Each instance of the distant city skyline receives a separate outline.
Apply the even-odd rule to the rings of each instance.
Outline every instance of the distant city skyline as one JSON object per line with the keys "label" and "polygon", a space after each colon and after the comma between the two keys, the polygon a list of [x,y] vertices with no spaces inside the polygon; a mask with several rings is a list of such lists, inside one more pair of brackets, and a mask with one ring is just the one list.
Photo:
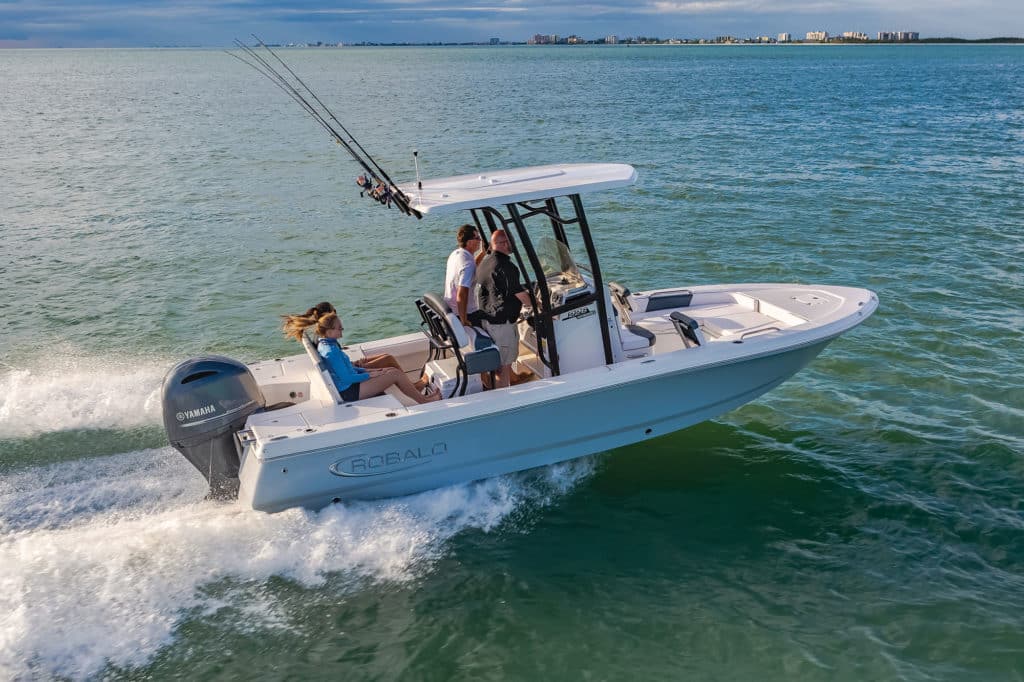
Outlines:
{"label": "distant city skyline", "polygon": [[674,37],[775,35],[788,32],[796,38],[813,31],[826,31],[832,35],[859,31],[873,37],[880,31],[917,31],[922,38],[951,36],[969,39],[1024,35],[1024,11],[1019,0],[992,0],[983,5],[942,0],[782,0],[774,3],[757,0],[643,0],[627,3],[597,0],[581,5],[560,0],[489,0],[477,3],[439,0],[346,0],[342,3],[310,0],[285,3],[260,0],[9,0],[0,3],[0,47],[79,47],[171,45],[222,46],[255,32],[270,43],[322,41],[326,43],[485,42],[494,37],[511,42],[524,42],[536,33],[575,34],[591,40],[608,35]]}

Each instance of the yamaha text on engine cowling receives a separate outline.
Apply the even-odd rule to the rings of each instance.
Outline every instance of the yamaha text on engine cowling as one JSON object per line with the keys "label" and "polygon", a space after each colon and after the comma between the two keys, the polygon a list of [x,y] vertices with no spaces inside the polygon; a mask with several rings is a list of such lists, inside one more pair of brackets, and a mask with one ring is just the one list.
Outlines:
{"label": "yamaha text on engine cowling", "polygon": [[206,478],[210,486],[210,497],[229,500],[237,495],[240,448],[234,434],[243,427],[248,416],[264,407],[265,400],[252,374],[244,364],[223,356],[205,356],[184,361],[173,367],[163,381],[162,398],[164,423],[171,445],[185,456]]}

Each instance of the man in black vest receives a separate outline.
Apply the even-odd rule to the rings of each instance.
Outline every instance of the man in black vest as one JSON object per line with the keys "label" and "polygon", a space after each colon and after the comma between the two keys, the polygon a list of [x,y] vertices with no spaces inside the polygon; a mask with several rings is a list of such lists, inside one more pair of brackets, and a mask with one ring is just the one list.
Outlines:
{"label": "man in black vest", "polygon": [[480,317],[485,331],[491,336],[499,350],[501,364],[496,387],[509,387],[511,376],[511,364],[518,358],[519,338],[516,323],[523,305],[530,303],[529,295],[522,286],[520,271],[510,257],[512,249],[510,238],[505,230],[499,229],[492,234],[490,253],[481,260],[476,270],[477,293]]}

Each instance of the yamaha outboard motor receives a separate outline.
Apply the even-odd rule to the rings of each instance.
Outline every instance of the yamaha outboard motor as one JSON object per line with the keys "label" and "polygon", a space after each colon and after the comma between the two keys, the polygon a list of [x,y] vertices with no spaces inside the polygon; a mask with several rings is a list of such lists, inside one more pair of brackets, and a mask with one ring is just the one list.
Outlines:
{"label": "yamaha outboard motor", "polygon": [[265,400],[254,377],[244,364],[224,356],[205,356],[184,361],[175,366],[165,377],[162,390],[164,423],[171,445],[184,455],[206,478],[210,486],[210,497],[228,499],[237,496],[238,486],[239,450],[233,434],[243,427],[248,416],[264,408]]}

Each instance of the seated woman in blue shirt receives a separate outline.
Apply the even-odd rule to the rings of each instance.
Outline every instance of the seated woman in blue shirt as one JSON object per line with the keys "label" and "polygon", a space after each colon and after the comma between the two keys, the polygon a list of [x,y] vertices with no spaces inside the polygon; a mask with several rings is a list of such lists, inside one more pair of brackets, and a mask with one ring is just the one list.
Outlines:
{"label": "seated woman in blue shirt", "polygon": [[[385,353],[366,356],[352,363],[355,367],[365,369],[382,369],[390,366],[401,371],[401,366],[393,356]],[[315,321],[324,314],[337,312],[334,306],[329,302],[323,301],[310,308],[300,317],[311,318]],[[429,383],[425,375],[413,384],[417,390],[423,390]],[[283,316],[286,320],[293,316]]]}
{"label": "seated woman in blue shirt", "polygon": [[288,317],[285,326],[285,334],[300,340],[305,327],[314,325],[318,336],[317,351],[325,359],[327,368],[343,401],[351,402],[381,395],[391,386],[396,386],[406,395],[421,404],[438,400],[441,394],[433,389],[427,397],[420,393],[402,371],[393,367],[363,369],[354,365],[337,342],[343,336],[343,324],[334,311],[320,316],[315,321],[310,317]]}

